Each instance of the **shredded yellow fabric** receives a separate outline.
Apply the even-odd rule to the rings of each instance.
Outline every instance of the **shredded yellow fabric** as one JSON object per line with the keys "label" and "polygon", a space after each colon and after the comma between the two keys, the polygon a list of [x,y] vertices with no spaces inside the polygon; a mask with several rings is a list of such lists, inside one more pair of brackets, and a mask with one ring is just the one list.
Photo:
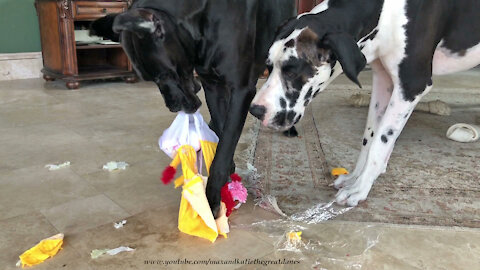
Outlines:
{"label": "shredded yellow fabric", "polygon": [[58,234],[46,239],[41,241],[36,245],[23,253],[23,254],[19,256],[21,265],[23,267],[27,266],[31,266],[39,264],[43,262],[47,259],[54,256],[61,249],[63,242],[64,234]]}
{"label": "shredded yellow fabric", "polygon": [[[187,234],[207,239],[213,243],[217,238],[219,234],[225,237],[228,232],[228,221],[226,217],[215,220],[212,213],[207,199],[205,190],[207,178],[198,174],[198,168],[196,167],[197,155],[195,149],[189,145],[184,145],[179,148],[176,156],[170,165],[176,167],[181,164],[182,170],[182,176],[175,180],[175,187],[183,186],[182,196],[179,210],[178,227],[180,231]],[[215,155],[217,143],[206,141],[201,141],[202,152],[208,172]],[[225,211],[222,213],[225,215]]]}

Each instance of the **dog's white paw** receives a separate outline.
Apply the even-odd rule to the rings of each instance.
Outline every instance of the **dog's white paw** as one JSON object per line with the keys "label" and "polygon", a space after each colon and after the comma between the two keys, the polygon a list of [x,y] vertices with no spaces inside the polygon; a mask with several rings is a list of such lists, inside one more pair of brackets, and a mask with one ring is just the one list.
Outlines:
{"label": "dog's white paw", "polygon": [[355,177],[352,173],[352,175],[341,175],[334,181],[333,185],[337,190],[342,188],[343,187],[349,186],[355,181]]}
{"label": "dog's white paw", "polygon": [[366,200],[371,187],[368,183],[362,183],[359,178],[354,184],[344,187],[339,190],[336,195],[336,200],[337,204],[342,205],[352,206],[357,206],[359,202]]}

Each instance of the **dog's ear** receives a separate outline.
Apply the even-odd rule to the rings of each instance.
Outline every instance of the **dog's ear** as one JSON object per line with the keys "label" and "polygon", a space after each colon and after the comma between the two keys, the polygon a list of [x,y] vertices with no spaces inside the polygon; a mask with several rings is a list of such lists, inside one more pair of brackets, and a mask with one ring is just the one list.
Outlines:
{"label": "dog's ear", "polygon": [[165,34],[165,28],[163,20],[158,13],[150,9],[139,8],[137,9],[132,9],[115,17],[113,25],[113,31],[118,34],[124,31],[128,31],[136,34],[139,38],[143,38],[146,35],[151,34],[159,38],[163,39]]}
{"label": "dog's ear", "polygon": [[[319,66],[325,63],[330,61],[330,50],[326,50],[325,48],[321,46],[321,40],[318,34],[308,27],[306,27],[299,35],[296,40],[296,44],[290,44],[291,46],[296,45],[297,54],[302,57],[314,65]],[[288,44],[285,45],[288,46]]]}
{"label": "dog's ear", "polygon": [[94,21],[90,24],[89,30],[89,34],[92,35],[99,36],[117,42],[119,41],[119,35],[113,31],[113,25],[115,18],[118,14],[110,14],[103,17]]}
{"label": "dog's ear", "polygon": [[366,64],[366,58],[360,50],[352,36],[346,33],[331,33],[326,35],[322,42],[324,46],[329,48],[340,63],[346,76],[355,83],[361,88],[361,85],[358,79],[358,74],[365,68]]}

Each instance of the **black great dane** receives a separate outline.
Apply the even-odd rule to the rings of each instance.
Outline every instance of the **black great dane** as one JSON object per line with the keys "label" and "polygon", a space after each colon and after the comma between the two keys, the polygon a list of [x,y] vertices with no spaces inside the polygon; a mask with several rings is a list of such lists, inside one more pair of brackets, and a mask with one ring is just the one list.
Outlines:
{"label": "black great dane", "polygon": [[339,190],[336,196],[337,203],[354,206],[366,198],[376,178],[385,171],[395,143],[416,105],[433,88],[432,75],[440,75],[470,69],[480,64],[480,0],[330,0],[323,2],[310,12],[290,21],[281,28],[269,52],[267,63],[273,69],[269,79],[253,100],[251,113],[263,121],[263,125],[279,130],[288,129],[302,118],[305,108],[317,94],[326,88],[329,83],[343,71],[348,78],[359,85],[358,74],[369,62],[373,71],[373,90],[363,140],[363,147],[355,169],[351,174],[339,177],[333,185]]}
{"label": "black great dane", "polygon": [[156,82],[167,106],[173,112],[184,111],[192,114],[202,105],[196,94],[201,88],[194,78],[193,71],[196,71],[204,90],[211,117],[210,125],[220,139],[216,154],[210,172],[206,192],[212,212],[216,216],[220,203],[220,190],[234,169],[233,156],[252,100],[255,95],[257,80],[266,68],[265,63],[269,48],[274,41],[276,28],[296,14],[294,0],[137,0],[126,13],[109,15],[92,23],[90,33],[120,41],[139,76],[146,80]]}

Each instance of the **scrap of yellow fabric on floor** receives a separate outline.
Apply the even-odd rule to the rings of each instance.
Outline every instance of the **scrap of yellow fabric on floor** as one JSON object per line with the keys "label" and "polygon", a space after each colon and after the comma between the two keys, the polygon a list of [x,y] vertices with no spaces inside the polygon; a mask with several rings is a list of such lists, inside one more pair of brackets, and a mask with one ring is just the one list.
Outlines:
{"label": "scrap of yellow fabric on floor", "polygon": [[301,231],[297,232],[292,231],[287,234],[287,238],[291,241],[296,241],[301,240],[302,231],[301,233]]}
{"label": "scrap of yellow fabric on floor", "polygon": [[64,234],[58,234],[48,238],[41,241],[36,245],[23,253],[23,254],[19,256],[20,260],[19,262],[22,267],[36,265],[43,262],[47,259],[54,256],[61,249],[63,242]]}
{"label": "scrap of yellow fabric on floor", "polygon": [[[198,112],[192,115],[180,113],[174,121],[169,129],[167,129],[159,140],[159,147],[173,159],[166,171],[170,170],[169,174],[176,172],[176,168],[181,165],[182,171],[182,175],[174,181],[175,187],[182,186],[183,189],[179,212],[178,227],[181,232],[206,239],[213,243],[217,238],[219,234],[226,237],[229,230],[226,214],[225,206],[222,202],[221,216],[215,220],[210,208],[206,195],[206,191],[207,177],[202,176],[197,167],[202,167],[201,161],[202,156],[208,173],[214,158],[218,141],[218,136],[208,128],[202,117]],[[197,159],[197,152],[201,152],[200,160]]]}

